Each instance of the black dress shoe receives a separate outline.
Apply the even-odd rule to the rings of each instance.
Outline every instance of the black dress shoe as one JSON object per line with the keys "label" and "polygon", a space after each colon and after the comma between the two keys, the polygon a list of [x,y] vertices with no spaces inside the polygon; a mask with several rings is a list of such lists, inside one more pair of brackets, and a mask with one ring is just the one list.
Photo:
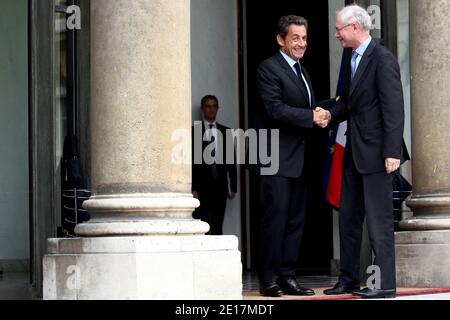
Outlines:
{"label": "black dress shoe", "polygon": [[396,296],[396,290],[394,289],[383,290],[379,289],[372,289],[366,288],[361,290],[357,290],[352,293],[354,296],[358,296],[363,298],[364,299],[370,299],[389,298],[395,298]]}
{"label": "black dress shoe", "polygon": [[283,294],[283,292],[276,282],[272,282],[274,283],[260,283],[260,294],[264,296],[271,297],[281,297]]}
{"label": "black dress shoe", "polygon": [[357,284],[353,283],[349,284],[345,284],[341,282],[338,282],[333,288],[324,290],[324,294],[327,295],[339,295],[352,293],[353,291],[361,289],[359,288],[361,287]]}
{"label": "black dress shoe", "polygon": [[283,292],[284,293],[288,295],[303,296],[311,296],[315,295],[315,293],[312,289],[301,287],[297,281],[294,277],[290,277],[286,278],[281,278],[277,281],[280,287]]}

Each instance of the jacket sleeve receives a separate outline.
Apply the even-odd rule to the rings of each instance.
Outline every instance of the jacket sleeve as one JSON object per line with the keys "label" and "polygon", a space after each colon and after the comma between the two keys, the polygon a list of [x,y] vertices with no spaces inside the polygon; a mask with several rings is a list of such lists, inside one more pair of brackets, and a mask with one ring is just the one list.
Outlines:
{"label": "jacket sleeve", "polygon": [[266,65],[260,65],[257,71],[256,84],[260,97],[269,117],[274,120],[278,121],[285,124],[301,127],[312,128],[313,126],[313,114],[312,110],[305,108],[299,108],[290,106],[284,103],[282,93],[283,88],[280,80],[274,73],[270,71]]}
{"label": "jacket sleeve", "polygon": [[318,107],[322,107],[323,109],[328,110],[336,103],[336,99],[334,98],[332,99],[330,99],[316,102],[316,104]]}
{"label": "jacket sleeve", "polygon": [[[231,163],[227,163],[226,168],[226,170],[230,179],[230,188],[231,192],[236,193],[237,193],[237,180],[238,182],[237,173],[237,151],[234,138],[232,134],[231,133],[230,128],[224,127],[223,129],[223,133],[226,140],[226,145],[227,147],[226,152],[226,156],[228,156],[228,152],[232,150],[228,150],[228,146],[232,146],[233,150],[233,162]],[[227,157],[227,161],[229,160]]]}
{"label": "jacket sleeve", "polygon": [[230,179],[230,186],[231,192],[236,193],[237,193],[237,168],[236,164],[231,164],[227,166],[227,171],[229,175]]}
{"label": "jacket sleeve", "polygon": [[336,102],[331,106],[330,106],[328,110],[330,111],[331,117],[331,125],[339,124],[341,122],[348,120],[348,114],[345,100],[341,100],[337,102]]}

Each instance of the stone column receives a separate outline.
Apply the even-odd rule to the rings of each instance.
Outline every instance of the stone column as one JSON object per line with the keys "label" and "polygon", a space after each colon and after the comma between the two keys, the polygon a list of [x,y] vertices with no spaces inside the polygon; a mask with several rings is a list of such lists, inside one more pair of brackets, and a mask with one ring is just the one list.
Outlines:
{"label": "stone column", "polygon": [[412,135],[413,195],[406,204],[413,209],[414,216],[401,222],[399,227],[405,231],[396,235],[397,251],[398,281],[401,285],[412,286],[450,286],[450,275],[447,270],[450,262],[450,151],[448,147],[450,139],[450,91],[448,87],[450,80],[450,33],[437,30],[448,30],[450,26],[450,19],[446,14],[450,9],[450,2],[446,0],[410,0],[410,42],[411,64],[412,126],[413,136]]}
{"label": "stone column", "polygon": [[49,239],[49,254],[44,260],[44,298],[52,299],[240,299],[242,295],[241,265],[237,238],[233,236],[211,237],[203,235],[209,230],[208,224],[192,218],[192,212],[200,203],[191,196],[191,140],[190,0],[91,0],[91,137],[93,198],[83,204],[91,215],[91,221],[76,226],[77,239]]}
{"label": "stone column", "polygon": [[[207,224],[192,219],[192,212],[199,202],[191,196],[191,168],[187,161],[174,161],[184,159],[171,159],[178,141],[172,141],[172,135],[179,130],[184,130],[189,138],[191,130],[190,22],[189,1],[159,1],[93,0],[91,4],[91,90],[92,94],[91,111],[92,184],[94,195],[85,205],[92,217],[90,223],[78,225],[76,233],[83,236],[133,235],[140,234],[205,234],[208,230]],[[186,148],[190,152],[190,141]],[[191,153],[187,153],[188,161]]]}

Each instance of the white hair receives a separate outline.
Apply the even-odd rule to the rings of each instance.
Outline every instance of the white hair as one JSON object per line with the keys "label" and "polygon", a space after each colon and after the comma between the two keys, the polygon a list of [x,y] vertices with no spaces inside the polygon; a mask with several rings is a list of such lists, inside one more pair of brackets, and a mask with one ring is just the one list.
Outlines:
{"label": "white hair", "polygon": [[344,24],[348,24],[355,23],[361,26],[364,30],[369,31],[372,27],[372,20],[370,16],[366,10],[360,6],[356,5],[350,5],[345,7],[340,11],[337,14],[342,20]]}

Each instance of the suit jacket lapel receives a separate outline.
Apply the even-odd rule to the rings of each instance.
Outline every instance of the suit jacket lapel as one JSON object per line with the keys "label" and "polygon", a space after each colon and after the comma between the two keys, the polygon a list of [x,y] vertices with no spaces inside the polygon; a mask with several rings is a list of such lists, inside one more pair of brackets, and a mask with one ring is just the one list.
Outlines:
{"label": "suit jacket lapel", "polygon": [[279,51],[276,56],[280,64],[287,74],[300,90],[308,103],[309,101],[309,96],[306,90],[305,85],[301,79],[296,75],[288,63],[281,54]]}
{"label": "suit jacket lapel", "polygon": [[372,59],[372,54],[374,49],[376,45],[376,41],[372,40],[365,52],[360,62],[355,75],[351,83],[350,92],[349,91],[349,95],[350,97],[356,88],[361,78],[368,66]]}

